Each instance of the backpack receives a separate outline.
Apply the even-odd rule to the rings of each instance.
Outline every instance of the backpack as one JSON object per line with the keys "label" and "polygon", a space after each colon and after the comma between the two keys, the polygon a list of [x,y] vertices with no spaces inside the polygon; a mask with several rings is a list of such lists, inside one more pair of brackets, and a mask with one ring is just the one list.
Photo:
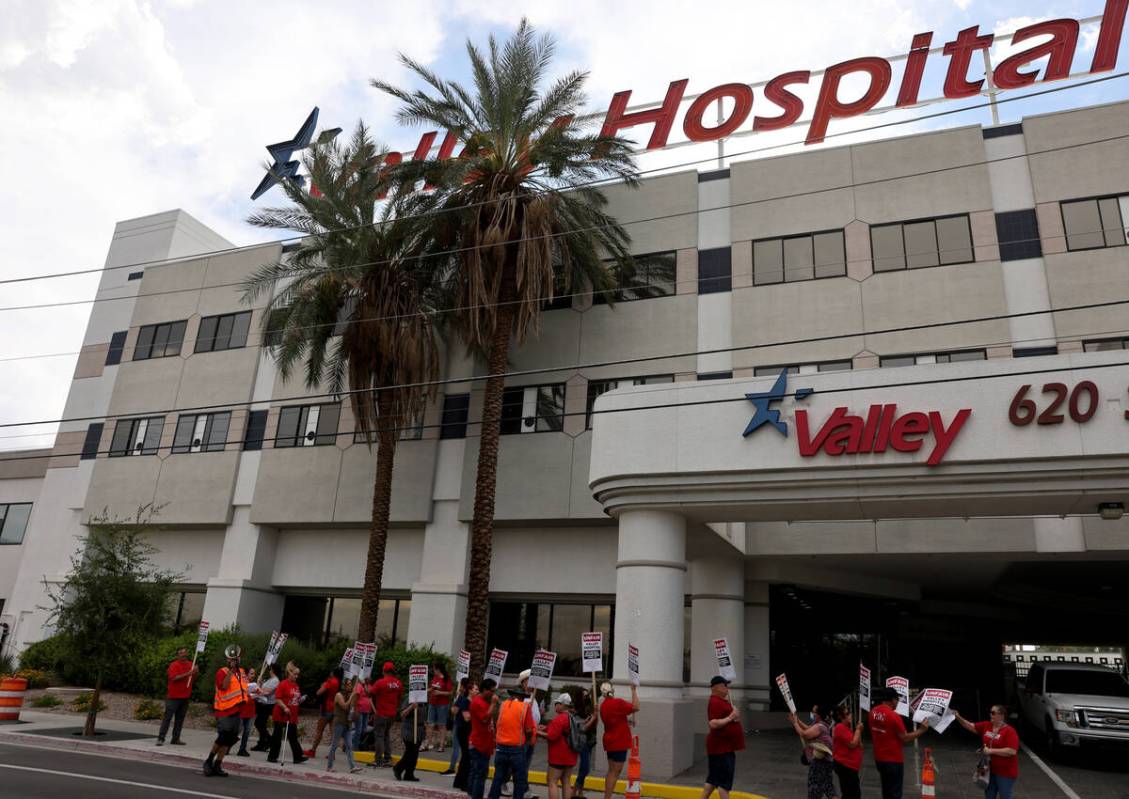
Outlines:
{"label": "backpack", "polygon": [[572,751],[579,753],[583,751],[587,745],[587,735],[585,730],[583,721],[573,714],[569,715],[570,722],[567,739],[567,744]]}

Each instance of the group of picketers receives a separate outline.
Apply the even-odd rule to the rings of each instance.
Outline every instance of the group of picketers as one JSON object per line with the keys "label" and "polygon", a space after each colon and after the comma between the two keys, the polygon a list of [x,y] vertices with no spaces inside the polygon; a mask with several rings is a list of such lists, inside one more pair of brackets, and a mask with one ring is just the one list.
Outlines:
{"label": "group of picketers", "polygon": [[[861,792],[859,774],[863,760],[863,720],[854,720],[851,708],[844,704],[829,710],[818,705],[812,707],[806,722],[793,713],[788,716],[805,746],[802,761],[808,768],[808,799],[859,799]],[[902,799],[904,778],[904,747],[929,731],[929,721],[925,720],[914,730],[908,732],[898,710],[899,694],[893,688],[881,687],[874,690],[868,720],[875,764],[880,778],[882,799]],[[967,730],[981,737],[981,763],[977,764],[977,779],[988,799],[1012,799],[1018,774],[1018,733],[1007,722],[1007,708],[1000,704],[991,707],[990,720],[974,723],[953,710],[956,721]],[[839,790],[835,788],[833,775],[838,778]]]}

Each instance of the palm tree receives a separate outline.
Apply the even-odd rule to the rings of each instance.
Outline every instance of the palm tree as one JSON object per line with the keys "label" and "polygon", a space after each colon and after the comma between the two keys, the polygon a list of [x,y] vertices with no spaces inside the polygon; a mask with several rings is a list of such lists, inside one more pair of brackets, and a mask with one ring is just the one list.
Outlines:
{"label": "palm tree", "polygon": [[244,300],[250,302],[264,292],[271,291],[263,326],[265,340],[284,378],[303,365],[308,388],[323,386],[335,396],[348,390],[354,415],[370,446],[377,439],[377,460],[363,594],[357,636],[361,642],[374,642],[387,538],[394,457],[400,429],[421,417],[439,373],[439,343],[433,313],[442,296],[437,271],[422,253],[426,245],[432,196],[390,185],[388,170],[380,166],[386,154],[374,144],[362,122],[344,145],[324,134],[303,157],[314,188],[308,194],[293,178],[279,178],[292,205],[253,213],[246,221],[260,227],[297,231],[305,236],[286,257],[258,269],[244,284]]}
{"label": "palm tree", "polygon": [[502,395],[509,349],[538,331],[542,305],[558,290],[571,291],[575,285],[605,293],[632,279],[636,266],[629,253],[629,235],[605,210],[607,198],[591,183],[616,178],[634,187],[638,180],[629,141],[588,133],[574,120],[585,104],[583,89],[587,74],[573,71],[543,88],[555,48],[551,36],[538,36],[524,19],[513,36],[501,46],[491,36],[487,55],[467,41],[474,88],[446,81],[404,54],[400,60],[426,84],[427,90],[407,91],[375,79],[371,84],[403,102],[397,118],[403,123],[435,125],[456,135],[466,146],[457,159],[405,163],[396,168],[404,181],[421,180],[432,187],[438,206],[433,231],[436,242],[459,253],[449,265],[459,333],[471,351],[485,357],[487,371],[473,513],[465,647],[472,654],[472,675],[480,675],[486,648],[489,580]]}

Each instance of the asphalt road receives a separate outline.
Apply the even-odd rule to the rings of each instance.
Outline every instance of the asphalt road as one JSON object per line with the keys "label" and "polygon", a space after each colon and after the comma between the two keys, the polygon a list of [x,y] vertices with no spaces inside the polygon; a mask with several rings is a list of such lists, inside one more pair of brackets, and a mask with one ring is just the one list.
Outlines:
{"label": "asphalt road", "polygon": [[342,790],[234,774],[227,778],[205,778],[198,768],[132,761],[127,759],[0,743],[0,796],[24,799],[79,797],[86,799],[138,799],[160,796],[211,799],[342,799]]}

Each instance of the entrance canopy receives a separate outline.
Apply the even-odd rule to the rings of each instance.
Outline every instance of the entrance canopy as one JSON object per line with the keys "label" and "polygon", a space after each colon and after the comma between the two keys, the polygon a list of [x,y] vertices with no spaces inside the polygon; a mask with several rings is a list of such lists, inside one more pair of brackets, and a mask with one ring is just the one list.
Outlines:
{"label": "entrance canopy", "polygon": [[596,400],[589,485],[595,496],[613,516],[628,508],[667,509],[699,521],[791,520],[1097,514],[1101,505],[1129,503],[1129,352],[1113,351],[867,370],[641,386],[608,392]]}

